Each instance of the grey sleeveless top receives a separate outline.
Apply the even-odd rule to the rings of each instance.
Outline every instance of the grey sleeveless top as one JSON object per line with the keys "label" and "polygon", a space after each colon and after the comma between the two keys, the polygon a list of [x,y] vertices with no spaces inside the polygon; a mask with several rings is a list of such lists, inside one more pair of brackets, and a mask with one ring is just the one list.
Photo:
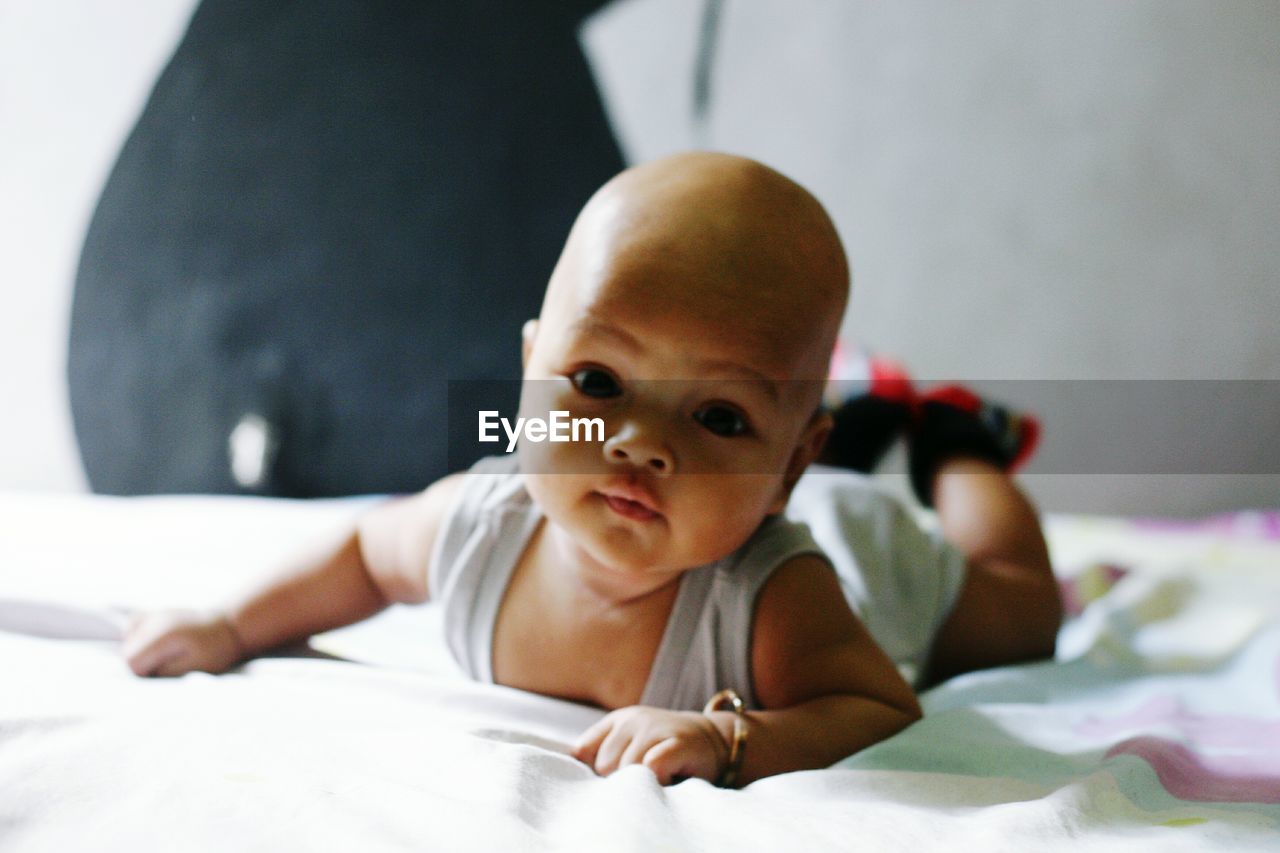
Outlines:
{"label": "grey sleeveless top", "polygon": [[[733,688],[750,707],[756,707],[750,668],[751,627],[756,595],[774,571],[792,557],[810,553],[823,555],[805,525],[771,516],[739,550],[717,562],[688,571],[683,576],[639,704],[678,710],[699,710],[718,689]],[[516,563],[544,516],[526,491],[510,457],[495,457],[476,463],[438,534],[429,571],[430,596],[441,606],[447,646],[467,676],[492,683],[492,641],[498,610]]]}

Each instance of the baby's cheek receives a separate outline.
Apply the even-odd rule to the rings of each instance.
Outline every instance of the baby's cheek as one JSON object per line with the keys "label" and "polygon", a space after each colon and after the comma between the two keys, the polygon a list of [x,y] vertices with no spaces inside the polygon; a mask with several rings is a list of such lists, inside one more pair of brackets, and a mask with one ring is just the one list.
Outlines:
{"label": "baby's cheek", "polygon": [[521,472],[529,476],[556,475],[589,475],[599,472],[602,466],[602,450],[600,442],[570,439],[564,441],[547,439],[540,442],[522,440],[517,450]]}
{"label": "baby's cheek", "polygon": [[526,473],[525,486],[531,498],[551,521],[569,530],[579,530],[593,515],[591,511],[592,478],[586,476],[562,473],[549,473],[545,470]]}
{"label": "baby's cheek", "polygon": [[526,461],[525,454],[521,453],[521,467],[525,474],[525,487],[533,501],[546,513],[553,515],[562,502],[565,491],[562,484],[556,481],[561,479],[532,468],[525,469]]}
{"label": "baby's cheek", "polygon": [[695,476],[689,478],[690,484],[697,486],[683,496],[682,509],[672,521],[677,527],[676,536],[682,540],[682,549],[701,564],[715,561],[735,551],[749,539],[767,515],[774,493],[773,484],[776,478],[759,475],[733,476]]}

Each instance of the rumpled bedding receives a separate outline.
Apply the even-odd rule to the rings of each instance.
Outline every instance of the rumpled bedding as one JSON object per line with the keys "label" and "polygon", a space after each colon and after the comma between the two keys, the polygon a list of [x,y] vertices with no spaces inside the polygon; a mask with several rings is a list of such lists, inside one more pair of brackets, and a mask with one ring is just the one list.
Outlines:
{"label": "rumpled bedding", "polygon": [[590,708],[462,679],[445,657],[433,607],[401,608],[224,675],[148,681],[129,674],[114,639],[129,608],[212,605],[233,595],[312,540],[333,535],[369,502],[363,499],[307,502],[201,497],[133,498],[13,494],[0,496],[0,835],[3,851],[128,850],[965,850],[1266,850],[1280,847],[1280,512],[1239,513],[1192,522],[1066,516],[1047,519],[1051,546],[1071,615],[1060,636],[1058,660],[963,675],[923,695],[924,720],[829,769],[779,775],[730,792],[694,779],[665,789],[639,766],[602,779],[566,754],[567,744],[601,713]]}

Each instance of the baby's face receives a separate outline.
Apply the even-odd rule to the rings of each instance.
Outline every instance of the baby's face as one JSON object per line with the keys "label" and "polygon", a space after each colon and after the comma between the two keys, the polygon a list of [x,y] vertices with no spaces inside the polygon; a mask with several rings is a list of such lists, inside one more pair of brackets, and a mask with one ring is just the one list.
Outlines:
{"label": "baby's face", "polygon": [[617,228],[579,236],[558,265],[539,324],[526,339],[525,387],[521,415],[543,417],[553,410],[604,421],[604,440],[523,445],[520,452],[529,492],[545,513],[597,562],[623,573],[674,573],[715,561],[741,546],[768,514],[782,510],[792,484],[819,449],[829,421],[815,413],[830,345],[827,322],[814,320],[811,303],[754,276],[752,259],[740,256],[728,264],[721,247],[685,228],[637,229],[632,222],[619,240]]}

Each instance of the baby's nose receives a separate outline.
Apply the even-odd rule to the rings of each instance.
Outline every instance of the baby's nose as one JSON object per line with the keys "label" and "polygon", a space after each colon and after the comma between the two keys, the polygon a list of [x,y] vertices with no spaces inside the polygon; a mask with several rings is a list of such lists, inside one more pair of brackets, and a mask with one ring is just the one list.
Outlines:
{"label": "baby's nose", "polygon": [[634,422],[630,422],[604,443],[604,452],[607,460],[616,463],[626,463],[645,468],[654,474],[665,476],[673,472],[675,465],[674,455],[659,435],[652,430],[644,429]]}

